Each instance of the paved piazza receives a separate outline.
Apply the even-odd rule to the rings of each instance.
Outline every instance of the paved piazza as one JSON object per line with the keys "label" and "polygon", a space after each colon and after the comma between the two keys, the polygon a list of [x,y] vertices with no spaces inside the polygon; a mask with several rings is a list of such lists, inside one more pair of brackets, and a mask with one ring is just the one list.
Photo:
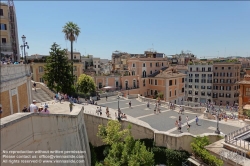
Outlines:
{"label": "paved piazza", "polygon": [[[164,131],[177,134],[180,133],[175,126],[175,121],[178,119],[179,115],[177,110],[170,110],[165,107],[161,107],[161,113],[155,114],[153,110],[154,105],[150,105],[150,109],[146,108],[146,103],[141,102],[136,99],[132,99],[120,98],[119,103],[122,112],[133,117],[141,120],[148,123],[151,127],[156,129],[160,131]],[[211,120],[203,119],[203,114],[184,111],[184,115],[181,115],[183,124],[182,127],[182,132],[187,132],[186,120],[186,116],[190,117],[189,118],[189,123],[191,126],[190,133],[196,135],[206,133],[213,133],[216,129],[216,125],[217,125],[215,120]],[[219,126],[221,132],[224,134],[228,133],[244,126],[245,125],[236,120],[229,120],[226,122],[221,120]],[[112,96],[107,99],[103,98],[97,102],[100,106],[112,108],[117,110],[118,106],[117,96]],[[199,126],[196,125],[195,120],[196,114],[199,118]],[[129,108],[129,100],[132,104],[132,108]]]}

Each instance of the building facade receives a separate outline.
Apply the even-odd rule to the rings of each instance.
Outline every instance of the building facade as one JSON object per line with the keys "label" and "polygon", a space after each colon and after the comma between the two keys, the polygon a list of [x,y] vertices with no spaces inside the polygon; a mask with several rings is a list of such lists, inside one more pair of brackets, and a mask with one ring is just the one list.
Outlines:
{"label": "building facade", "polygon": [[[79,52],[73,52],[73,60],[81,60],[81,53]],[[67,56],[70,61],[71,59],[71,52],[69,51],[67,51]]]}
{"label": "building facade", "polygon": [[[239,115],[247,115],[249,118],[250,116],[250,69],[247,69],[246,72],[246,76],[245,74],[244,80],[243,80],[239,82],[240,89],[239,100]],[[248,111],[249,113],[247,113]]]}
{"label": "building facade", "polygon": [[202,63],[196,63],[198,64],[193,63],[188,65],[187,79],[185,87],[186,87],[185,92],[186,99],[187,101],[203,103],[210,102],[212,101],[212,97],[213,77],[213,65],[206,63],[200,64]]}
{"label": "building facade", "polygon": [[1,45],[0,44],[1,50],[1,56],[9,57],[15,60],[19,61],[20,59],[20,55],[18,38],[17,23],[16,19],[16,15],[15,11],[14,6],[7,6],[9,5],[2,2],[1,1],[0,10],[0,23],[1,21],[0,27]]}
{"label": "building facade", "polygon": [[[44,68],[46,64],[45,62],[32,62],[30,66],[32,75],[32,80],[34,80],[36,82],[43,82],[43,83],[45,82],[43,78],[43,76],[45,73]],[[76,80],[77,80],[80,75],[83,74],[83,66],[81,62],[74,62],[73,67],[73,72],[75,76]]]}
{"label": "building facade", "polygon": [[213,102],[217,105],[225,105],[227,104],[232,105],[239,102],[239,86],[236,82],[240,81],[240,77],[241,63],[239,62],[232,62],[229,61],[225,62],[214,62],[213,67],[213,87],[212,94]]}
{"label": "building facade", "polygon": [[185,83],[184,83],[186,75],[179,72],[173,67],[170,67],[168,59],[161,54],[160,53],[161,57],[156,56],[155,57],[153,53],[152,56],[135,56],[127,59],[128,70],[121,70],[118,74],[114,73],[108,76],[94,76],[93,78],[96,84],[98,89],[102,90],[101,89],[106,86],[111,86],[117,89],[120,89],[124,95],[139,94],[143,96],[151,97],[153,98],[158,95],[161,94],[166,101],[171,101],[171,102],[180,104],[184,99],[184,94]]}

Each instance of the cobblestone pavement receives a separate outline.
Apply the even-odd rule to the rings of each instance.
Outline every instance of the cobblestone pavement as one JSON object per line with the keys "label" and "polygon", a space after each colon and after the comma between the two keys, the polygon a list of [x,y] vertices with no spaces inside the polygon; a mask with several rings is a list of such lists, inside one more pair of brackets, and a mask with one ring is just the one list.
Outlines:
{"label": "cobblestone pavement", "polygon": [[[217,123],[215,120],[211,120],[203,119],[203,114],[198,113],[194,113],[190,111],[189,112],[185,111],[183,115],[178,114],[178,110],[170,110],[166,107],[161,107],[161,113],[156,114],[155,115],[153,111],[154,105],[150,105],[150,109],[146,107],[146,103],[141,102],[136,99],[132,99],[120,98],[119,101],[119,106],[122,112],[126,114],[141,120],[148,123],[152,127],[160,131],[165,131],[177,134],[180,133],[175,126],[175,122],[181,115],[183,124],[182,127],[182,132],[187,132],[186,120],[186,116],[190,117],[189,118],[189,123],[191,126],[190,133],[197,135],[205,133],[213,133],[216,129]],[[239,123],[237,120],[233,122],[229,122],[220,121],[219,126],[220,131],[224,134],[226,134],[244,126],[244,124]],[[108,97],[108,99],[102,98],[98,101],[98,105],[105,107],[113,108],[113,109],[117,110],[118,106],[118,100],[116,95],[112,97]],[[195,118],[197,115],[199,118],[199,124],[198,127],[195,123]],[[129,100],[132,104],[132,108],[129,108]]]}

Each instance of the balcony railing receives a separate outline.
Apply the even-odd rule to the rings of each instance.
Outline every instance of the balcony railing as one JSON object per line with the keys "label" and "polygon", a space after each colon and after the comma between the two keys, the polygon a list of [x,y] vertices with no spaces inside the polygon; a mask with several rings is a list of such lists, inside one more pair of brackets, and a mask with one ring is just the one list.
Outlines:
{"label": "balcony railing", "polygon": [[247,140],[246,142],[244,139],[237,138],[241,135],[245,133],[247,134],[247,133],[249,134],[250,129],[250,125],[249,125],[247,126],[246,126],[237,130],[226,135],[225,136],[225,142],[232,145],[242,148],[247,149],[249,152],[250,148],[250,144]]}

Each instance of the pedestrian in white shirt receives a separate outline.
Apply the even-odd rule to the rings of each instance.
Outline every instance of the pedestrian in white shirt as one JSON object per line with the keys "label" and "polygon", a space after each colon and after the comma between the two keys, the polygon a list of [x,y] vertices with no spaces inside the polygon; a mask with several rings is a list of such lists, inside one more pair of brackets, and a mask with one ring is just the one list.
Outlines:
{"label": "pedestrian in white shirt", "polygon": [[29,112],[36,113],[37,113],[38,109],[38,107],[36,105],[36,99],[35,101],[34,99],[32,104],[30,104],[29,108]]}

